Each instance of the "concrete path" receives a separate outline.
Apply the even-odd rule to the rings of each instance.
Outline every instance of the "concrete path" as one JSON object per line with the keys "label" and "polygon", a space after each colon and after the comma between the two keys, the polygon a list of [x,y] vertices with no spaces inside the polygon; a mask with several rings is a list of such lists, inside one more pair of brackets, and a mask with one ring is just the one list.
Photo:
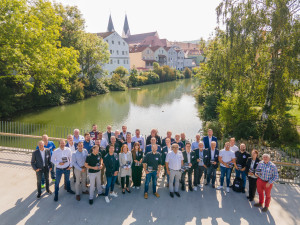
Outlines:
{"label": "concrete path", "polygon": [[[60,224],[64,225],[73,224],[99,224],[103,225],[110,224],[114,225],[123,224],[160,224],[164,225],[199,224],[255,224],[259,225],[268,224],[291,225],[300,224],[300,186],[284,184],[276,184],[272,191],[272,199],[269,212],[263,214],[260,209],[253,208],[253,203],[249,203],[245,194],[231,192],[227,194],[223,191],[218,191],[209,187],[205,187],[204,190],[195,192],[181,192],[181,198],[175,197],[171,199],[167,188],[163,188],[164,182],[164,177],[158,180],[160,187],[158,191],[162,197],[158,199],[149,192],[149,199],[145,200],[143,197],[143,189],[137,190],[132,189],[132,193],[128,194],[122,195],[119,187],[115,188],[120,197],[112,199],[111,204],[106,204],[104,197],[96,198],[92,207],[88,203],[88,196],[83,196],[80,202],[76,201],[74,195],[71,195],[61,188],[58,202],[53,202],[53,194],[51,197],[44,193],[40,200],[36,200],[36,179],[35,174],[30,165],[30,160],[31,154],[0,151],[0,172],[1,176],[0,191],[1,195],[0,202],[0,225],[28,224],[33,225],[38,224],[42,225],[47,224]],[[50,189],[54,192],[54,186],[52,183]],[[74,185],[72,181],[72,188],[74,191]]]}

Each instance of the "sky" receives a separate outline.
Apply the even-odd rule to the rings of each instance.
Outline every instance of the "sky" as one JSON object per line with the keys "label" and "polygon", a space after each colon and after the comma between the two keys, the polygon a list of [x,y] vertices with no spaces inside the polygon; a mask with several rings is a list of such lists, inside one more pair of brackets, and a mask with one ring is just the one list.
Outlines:
{"label": "sky", "polygon": [[86,22],[86,31],[91,33],[102,32],[106,32],[109,16],[111,12],[115,30],[122,36],[123,24],[124,26],[125,12],[127,15],[131,34],[143,33],[157,31],[160,38],[165,38],[171,41],[186,41],[197,40],[201,38],[207,39],[214,31],[214,29],[217,25],[216,8],[221,1],[222,0],[147,0],[110,0],[106,1],[100,0],[53,0],[56,2],[60,2],[66,5],[76,5],[80,10]]}

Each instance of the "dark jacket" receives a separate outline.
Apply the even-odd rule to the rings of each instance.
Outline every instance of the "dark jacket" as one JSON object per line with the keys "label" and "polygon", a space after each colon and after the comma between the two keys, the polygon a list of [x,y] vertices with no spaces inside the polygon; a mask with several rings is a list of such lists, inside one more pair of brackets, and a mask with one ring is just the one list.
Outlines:
{"label": "dark jacket", "polygon": [[218,160],[219,154],[219,150],[215,149],[214,156],[211,156],[211,151],[209,148],[208,150],[204,150],[204,155],[203,153],[204,160],[204,164],[208,167],[212,166],[211,165],[210,160],[211,162],[212,157],[216,163],[216,165],[214,165],[215,170],[217,167],[218,169],[219,158]]}
{"label": "dark jacket", "polygon": [[126,132],[126,136],[123,135],[123,132],[120,132],[119,136],[117,137],[119,140],[123,140],[125,143],[127,136],[126,138],[127,134],[132,134],[130,132]]}
{"label": "dark jacket", "polygon": [[[151,144],[151,140],[152,136],[150,134],[146,139],[146,145],[150,145]],[[156,144],[159,145],[161,145],[161,138],[159,136],[155,136],[156,140]]]}
{"label": "dark jacket", "polygon": [[[166,138],[162,139],[162,147],[165,147],[166,145],[166,140],[167,136]],[[175,143],[175,139],[171,138],[170,140],[172,145],[174,141]]]}
{"label": "dark jacket", "polygon": [[[44,167],[43,166],[43,161],[42,156],[39,150],[35,150],[32,154],[31,165],[34,170],[41,169],[41,171]],[[48,149],[44,149],[45,153],[45,166],[46,170],[49,170],[49,168],[52,168],[51,157],[50,151]]]}
{"label": "dark jacket", "polygon": [[[135,143],[133,140],[131,143],[131,149],[129,149],[130,152],[133,148]],[[122,143],[122,147],[124,144],[128,145],[127,141],[126,141]]]}
{"label": "dark jacket", "polygon": [[[245,172],[248,177],[248,173],[251,165],[252,158],[250,157],[247,159]],[[260,160],[257,156],[255,163],[254,162],[254,167],[253,167],[255,170],[257,166],[260,161]]]}
{"label": "dark jacket", "polygon": [[161,157],[162,161],[162,165],[165,166],[165,163],[166,157],[168,153],[168,148],[169,147],[165,146],[162,148]]}
{"label": "dark jacket", "polygon": [[[190,154],[190,158],[192,165],[193,168],[197,166],[197,162],[196,153],[193,151],[191,151]],[[187,152],[185,151],[182,152],[183,156],[183,163],[188,163]],[[199,154],[198,157],[199,159]]]}
{"label": "dark jacket", "polygon": [[114,153],[113,157],[111,158],[112,157],[108,154],[106,154],[103,160],[104,166],[105,164],[106,171],[105,173],[107,177],[112,177],[115,172],[118,171],[119,171],[119,157],[117,153]]}
{"label": "dark jacket", "polygon": [[[145,149],[145,155],[150,152],[152,151],[152,145],[150,144],[151,145],[147,145]],[[161,153],[162,152],[161,147],[160,145],[157,145],[157,152]]]}
{"label": "dark jacket", "polygon": [[[206,137],[203,137],[204,147],[210,150],[209,140],[208,136],[204,136]],[[216,143],[216,150],[218,148],[218,144],[217,139],[215,136],[212,136],[212,141],[215,141]]]}

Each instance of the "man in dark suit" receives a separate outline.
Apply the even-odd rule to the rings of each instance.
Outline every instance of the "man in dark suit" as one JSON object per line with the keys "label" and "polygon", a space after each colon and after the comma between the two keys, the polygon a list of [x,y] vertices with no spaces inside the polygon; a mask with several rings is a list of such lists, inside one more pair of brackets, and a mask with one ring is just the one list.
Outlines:
{"label": "man in dark suit", "polygon": [[213,136],[213,131],[212,129],[208,129],[208,136],[203,137],[203,140],[205,148],[210,150],[211,148],[211,142],[214,141],[216,142],[216,148],[218,148],[217,138]]}
{"label": "man in dark suit", "polygon": [[186,146],[186,150],[182,152],[183,156],[183,162],[184,164],[188,164],[190,167],[190,168],[182,173],[181,179],[182,187],[182,188],[180,189],[185,190],[185,181],[186,173],[188,173],[188,182],[189,190],[192,191],[193,191],[192,182],[192,177],[193,171],[197,165],[197,160],[194,151],[191,151],[191,143],[187,142],[185,148]]}
{"label": "man in dark suit", "polygon": [[151,143],[151,139],[154,137],[156,140],[156,144],[160,146],[162,145],[160,136],[158,136],[158,131],[157,129],[153,129],[152,128],[151,133],[146,139],[146,145],[150,145]]}
{"label": "man in dark suit", "polygon": [[122,145],[126,144],[128,146],[128,150],[131,151],[133,148],[135,142],[133,140],[132,142],[132,137],[130,133],[127,133],[126,137],[126,141],[125,142],[124,141]]}
{"label": "man in dark suit", "polygon": [[49,194],[53,194],[52,193],[49,189],[49,173],[52,169],[51,156],[51,154],[49,150],[44,148],[44,142],[39,140],[38,145],[38,149],[32,153],[31,165],[33,169],[36,173],[37,179],[37,187],[38,193],[37,198],[41,198],[41,184],[42,176],[43,174],[46,182],[46,190]]}
{"label": "man in dark suit", "polygon": [[161,146],[156,144],[157,142],[156,138],[154,137],[152,137],[151,140],[151,144],[147,145],[145,150],[145,154],[146,154],[152,151],[152,147],[153,145],[157,145],[157,152],[161,153]]}
{"label": "man in dark suit", "polygon": [[128,133],[131,134],[130,132],[127,132],[127,126],[123,125],[122,127],[122,131],[119,135],[118,138],[118,140],[119,138],[122,143],[126,141],[126,138]]}
{"label": "man in dark suit", "polygon": [[197,191],[197,185],[200,189],[203,188],[203,184],[201,184],[201,179],[204,173],[204,181],[206,177],[206,168],[204,162],[204,146],[203,142],[199,142],[198,147],[199,148],[195,149],[194,150],[196,161],[197,162],[194,169],[194,191]]}
{"label": "man in dark suit", "polygon": [[210,179],[212,179],[212,187],[215,188],[216,172],[216,171],[218,167],[219,159],[218,161],[219,154],[219,150],[216,149],[216,143],[217,142],[213,141],[211,143],[211,149],[205,150],[204,151],[204,165],[207,169],[207,183],[204,185],[208,185],[210,183]]}
{"label": "man in dark suit", "polygon": [[176,140],[172,138],[172,132],[171,131],[167,131],[167,137],[162,140],[162,146],[160,147],[165,147],[166,145],[166,139],[169,138],[171,142],[171,144]]}

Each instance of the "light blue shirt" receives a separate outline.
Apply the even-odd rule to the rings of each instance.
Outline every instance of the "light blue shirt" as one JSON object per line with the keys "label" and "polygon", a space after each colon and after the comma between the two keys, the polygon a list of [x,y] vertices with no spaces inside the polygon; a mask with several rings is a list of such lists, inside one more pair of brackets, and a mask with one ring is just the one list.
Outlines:
{"label": "light blue shirt", "polygon": [[199,142],[196,141],[192,143],[191,148],[192,151],[198,148],[200,140]]}
{"label": "light blue shirt", "polygon": [[73,134],[73,142],[77,144],[79,143],[79,141],[85,142],[83,141],[85,140],[84,137],[81,135],[79,135],[77,139]]}
{"label": "light blue shirt", "polygon": [[203,159],[199,161],[201,162],[198,163],[199,166],[203,166],[204,165],[203,158],[203,151],[200,151],[199,149],[199,158],[201,158]]}
{"label": "light blue shirt", "polygon": [[85,149],[83,149],[82,152],[78,151],[78,150],[74,153],[72,155],[72,163],[75,168],[80,171],[82,170],[82,168],[85,164],[86,158],[88,154],[87,150]]}

